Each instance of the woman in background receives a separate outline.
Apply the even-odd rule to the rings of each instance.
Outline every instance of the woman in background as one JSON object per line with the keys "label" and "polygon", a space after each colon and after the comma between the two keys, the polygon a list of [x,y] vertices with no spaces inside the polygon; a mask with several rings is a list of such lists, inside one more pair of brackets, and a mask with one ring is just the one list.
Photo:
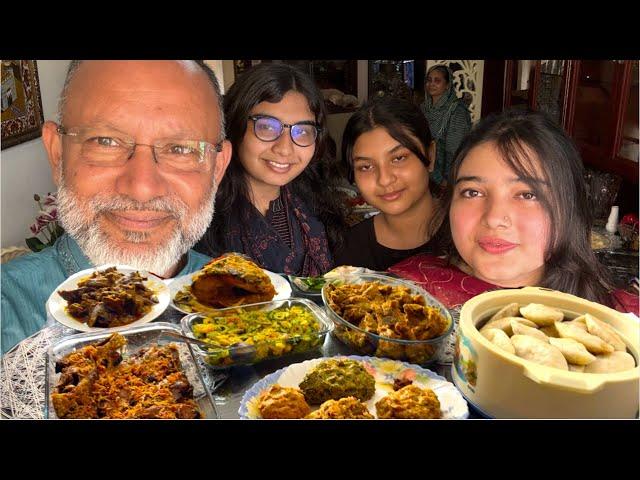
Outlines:
{"label": "woman in background", "polygon": [[429,186],[429,173],[433,165],[434,148],[428,123],[418,107],[408,101],[390,97],[382,97],[366,103],[349,118],[342,140],[342,157],[347,166],[349,174],[366,202],[380,211],[380,213],[353,226],[346,235],[344,246],[335,253],[336,265],[348,265],[364,267],[375,270],[383,270],[403,259],[421,252],[435,253],[438,249],[438,241],[434,236],[442,218],[434,215],[436,203]]}
{"label": "woman in background", "polygon": [[435,166],[431,175],[432,180],[438,185],[438,192],[443,191],[447,184],[452,163],[456,152],[462,141],[471,129],[471,120],[469,111],[463,101],[457,97],[453,84],[453,73],[450,68],[444,65],[435,65],[428,70],[425,82],[425,100],[421,107],[428,121],[432,135],[437,144]]}
{"label": "woman in background", "polygon": [[216,197],[215,214],[210,228],[196,248],[204,253],[214,256],[230,251],[244,253],[264,268],[275,272],[306,276],[323,274],[334,266],[331,249],[339,246],[345,223],[336,183],[326,173],[331,162],[330,139],[326,124],[326,113],[323,96],[308,75],[286,64],[262,63],[242,74],[225,95],[224,103],[228,137],[233,146],[233,154],[227,171],[220,184]]}

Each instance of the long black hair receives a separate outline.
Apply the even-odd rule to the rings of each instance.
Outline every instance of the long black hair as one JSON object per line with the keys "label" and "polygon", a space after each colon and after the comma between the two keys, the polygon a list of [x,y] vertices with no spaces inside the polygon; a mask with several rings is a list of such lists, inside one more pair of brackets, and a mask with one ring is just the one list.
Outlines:
{"label": "long black hair", "polygon": [[[504,161],[520,178],[533,180],[541,174],[548,187],[542,190],[534,180],[530,185],[548,216],[552,226],[545,252],[545,268],[540,286],[550,288],[572,294],[606,305],[611,305],[610,296],[613,285],[609,271],[598,260],[591,247],[590,236],[593,219],[583,178],[584,168],[580,155],[574,143],[552,119],[542,112],[509,109],[499,114],[494,114],[482,120],[460,145],[450,172],[449,185],[442,207],[448,212],[451,204],[454,184],[461,166],[469,152],[478,145],[489,142],[494,144]],[[452,255],[460,257],[453,245]],[[541,168],[535,169],[538,162]]]}
{"label": "long black hair", "polygon": [[224,236],[230,216],[239,214],[246,206],[246,199],[250,198],[246,172],[238,155],[248,124],[248,118],[252,109],[261,102],[278,103],[290,91],[298,92],[305,96],[319,128],[313,157],[305,170],[287,185],[292,192],[304,199],[313,213],[324,224],[331,250],[335,249],[342,243],[343,233],[346,227],[345,215],[341,201],[342,196],[337,193],[338,179],[329,173],[334,168],[335,145],[327,130],[327,113],[322,94],[311,78],[303,72],[290,65],[271,63],[261,63],[242,74],[230,88],[224,99],[224,110],[227,129],[227,138],[232,142],[233,152],[230,163],[217,191],[214,217],[208,231],[196,248],[210,255],[216,255],[226,250]]}
{"label": "long black hair", "polygon": [[431,160],[426,156],[433,138],[432,137],[427,119],[419,108],[409,101],[392,97],[387,96],[375,98],[365,103],[351,116],[345,128],[342,139],[342,159],[346,164],[350,182],[354,182],[354,166],[352,154],[355,143],[360,136],[378,127],[384,128],[394,139],[414,153],[428,169]]}
{"label": "long black hair", "polygon": [[[376,98],[365,103],[351,116],[345,128],[342,139],[342,160],[348,172],[348,178],[350,182],[354,182],[354,172],[353,149],[358,138],[363,134],[380,127],[385,129],[389,135],[417,156],[428,170],[431,162],[427,155],[433,139],[427,119],[418,106],[407,100],[386,96]],[[430,232],[441,223],[443,215],[439,209],[431,220]],[[437,186],[430,178],[429,183],[431,192],[437,191]]]}

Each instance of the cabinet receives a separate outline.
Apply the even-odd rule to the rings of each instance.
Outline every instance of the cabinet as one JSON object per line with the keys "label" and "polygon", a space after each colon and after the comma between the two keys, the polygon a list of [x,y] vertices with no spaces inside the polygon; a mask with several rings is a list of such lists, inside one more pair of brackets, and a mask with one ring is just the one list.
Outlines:
{"label": "cabinet", "polygon": [[414,60],[370,60],[368,63],[369,67],[368,78],[368,94],[370,99],[375,97],[390,96],[420,103],[424,100],[424,61]]}
{"label": "cabinet", "polygon": [[617,174],[637,188],[638,178],[638,60],[510,60],[506,62],[505,80],[504,107],[527,108],[544,111],[557,121],[574,140],[579,149],[585,164],[599,170]]}

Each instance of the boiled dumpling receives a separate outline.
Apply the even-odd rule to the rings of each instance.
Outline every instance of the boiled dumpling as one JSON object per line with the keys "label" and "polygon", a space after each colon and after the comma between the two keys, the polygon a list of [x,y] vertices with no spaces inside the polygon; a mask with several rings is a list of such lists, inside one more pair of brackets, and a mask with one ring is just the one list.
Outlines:
{"label": "boiled dumpling", "polygon": [[551,325],[555,322],[563,321],[564,316],[563,312],[559,310],[542,304],[531,303],[526,306],[519,309],[522,316],[534,322],[537,326],[541,327]]}
{"label": "boiled dumpling", "polygon": [[517,317],[519,313],[519,303],[511,303],[501,309],[495,314],[490,318],[489,322],[503,318],[508,317]]}
{"label": "boiled dumpling", "polygon": [[571,364],[571,363],[567,366],[569,366],[569,371],[576,372],[584,372],[585,368],[585,365],[579,365]]}
{"label": "boiled dumpling", "polygon": [[557,338],[561,337],[560,336],[557,330],[554,325],[549,325],[544,327],[540,327],[539,330],[549,337]]}
{"label": "boiled dumpling", "polygon": [[536,327],[536,324],[529,320],[519,317],[505,317],[495,320],[491,320],[481,328],[480,332],[482,332],[486,329],[493,328],[497,328],[502,330],[509,336],[513,335],[513,331],[512,329],[511,322],[514,321],[530,327]]}
{"label": "boiled dumpling", "polygon": [[569,363],[580,365],[587,365],[596,360],[596,357],[587,351],[587,350],[583,344],[571,338],[550,338],[549,343],[559,349]]}
{"label": "boiled dumpling", "polygon": [[516,355],[522,358],[533,362],[539,364],[564,370],[568,370],[568,364],[565,358],[559,349],[551,344],[527,335],[515,335],[510,339],[516,351]]}
{"label": "boiled dumpling", "polygon": [[508,336],[503,330],[496,328],[489,328],[482,331],[482,334],[491,342],[502,349],[512,354],[516,354],[515,349]]}
{"label": "boiled dumpling", "polygon": [[632,355],[626,352],[615,351],[611,353],[599,355],[596,356],[596,360],[586,366],[584,372],[587,373],[613,373],[633,369],[635,366],[635,361]]}
{"label": "boiled dumpling", "polygon": [[612,326],[596,318],[589,314],[584,315],[588,332],[593,335],[597,336],[609,344],[613,346],[616,351],[626,352],[626,346],[623,340]]}
{"label": "boiled dumpling", "polygon": [[538,329],[523,325],[516,321],[512,321],[512,328],[514,335],[528,335],[539,339],[545,342],[549,342],[547,335],[546,335]]}
{"label": "boiled dumpling", "polygon": [[588,333],[587,325],[586,324],[584,320],[584,316],[581,316],[574,320],[565,322],[564,323],[572,325]]}
{"label": "boiled dumpling", "polygon": [[610,353],[614,351],[614,347],[605,342],[599,337],[590,334],[573,325],[568,322],[556,322],[555,326],[562,338],[571,338],[583,344],[590,352],[595,354],[604,353]]}

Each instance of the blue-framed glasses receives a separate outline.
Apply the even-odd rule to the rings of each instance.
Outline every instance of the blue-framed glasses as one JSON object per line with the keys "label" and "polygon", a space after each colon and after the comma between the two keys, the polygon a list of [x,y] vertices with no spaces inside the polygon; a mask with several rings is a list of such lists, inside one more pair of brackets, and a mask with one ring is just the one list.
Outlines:
{"label": "blue-framed glasses", "polygon": [[321,129],[312,121],[303,121],[291,125],[283,123],[274,117],[263,115],[253,115],[248,117],[253,123],[254,134],[259,139],[266,142],[272,142],[278,139],[283,133],[285,128],[289,128],[292,141],[297,145],[301,147],[307,147],[314,144]]}

